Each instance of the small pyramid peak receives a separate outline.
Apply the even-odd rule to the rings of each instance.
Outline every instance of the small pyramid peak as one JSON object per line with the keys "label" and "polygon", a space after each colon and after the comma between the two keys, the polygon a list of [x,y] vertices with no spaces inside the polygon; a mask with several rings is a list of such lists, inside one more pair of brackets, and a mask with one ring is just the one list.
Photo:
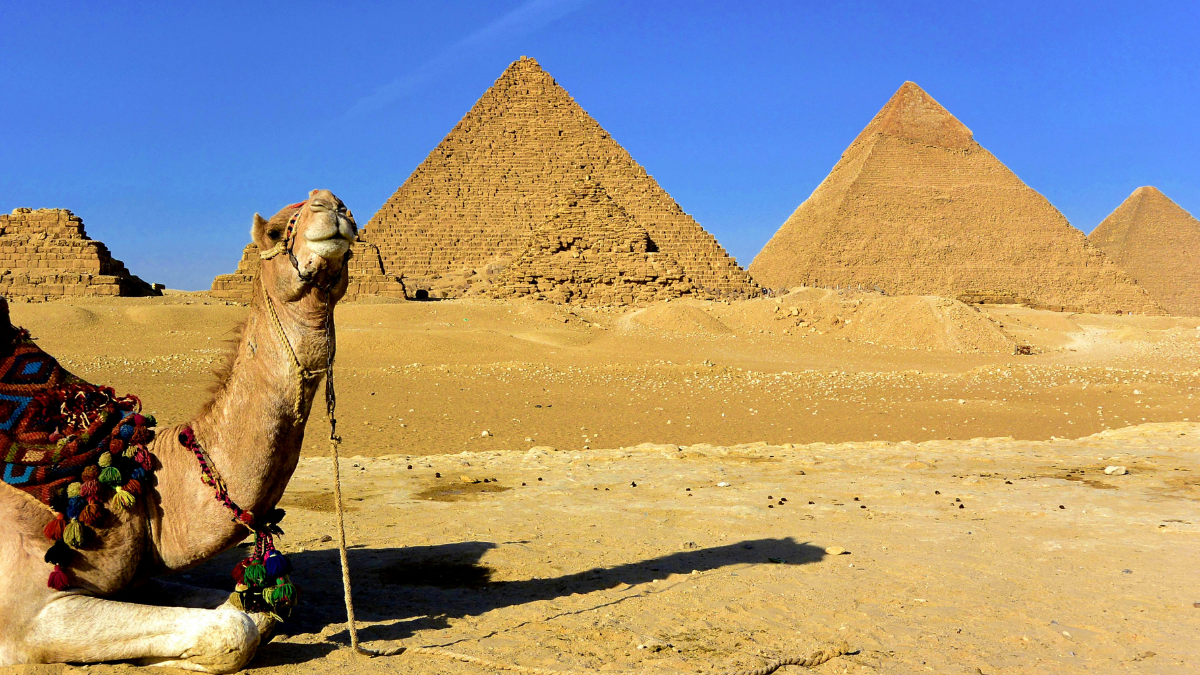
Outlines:
{"label": "small pyramid peak", "polygon": [[975,145],[972,132],[915,82],[905,81],[861,133],[859,139],[875,134],[883,134],[943,147],[964,149]]}

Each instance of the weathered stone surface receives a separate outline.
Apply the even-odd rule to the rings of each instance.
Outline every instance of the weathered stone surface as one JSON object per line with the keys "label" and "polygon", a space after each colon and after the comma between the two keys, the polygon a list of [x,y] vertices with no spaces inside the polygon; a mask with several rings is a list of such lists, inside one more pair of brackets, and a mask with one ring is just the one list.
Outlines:
{"label": "weathered stone surface", "polygon": [[[404,286],[398,278],[384,274],[378,250],[374,245],[361,241],[357,241],[352,244],[348,268],[349,279],[347,291],[342,301],[352,301],[368,296],[390,297],[403,299],[405,295]],[[260,250],[256,244],[250,242],[243,250],[243,254],[235,273],[215,277],[210,294],[215,297],[247,303],[252,299],[253,281],[261,265]]]}
{"label": "weathered stone surface", "polygon": [[1200,316],[1200,222],[1156,188],[1148,186],[1138,188],[1088,236],[1089,240],[1132,275],[1168,312],[1183,316]]}
{"label": "weathered stone surface", "polygon": [[105,245],[88,237],[81,219],[67,209],[41,209],[17,208],[9,215],[0,215],[0,295],[19,301],[44,301],[61,297],[102,296],[138,296],[161,295],[160,287],[149,284],[130,274],[122,262],[113,258]]}
{"label": "weathered stone surface", "polygon": [[595,181],[586,181],[567,191],[555,213],[526,238],[526,247],[507,264],[483,294],[496,298],[529,297],[563,303],[594,305],[621,305],[677,298],[693,291],[693,286],[681,266],[670,255],[657,251],[648,233]]}
{"label": "weathered stone surface", "polygon": [[386,273],[402,276],[408,289],[445,297],[463,296],[526,250],[530,235],[549,222],[561,203],[580,182],[594,181],[645,231],[659,254],[681,267],[697,295],[728,297],[757,296],[760,290],[708,232],[699,226],[532,58],[514,62],[364,227],[364,238],[379,247]]}
{"label": "weathered stone surface", "polygon": [[965,301],[1020,302],[1043,308],[1109,313],[1117,311],[1159,313],[1163,310],[1135,281],[1067,222],[1062,214],[974,140],[971,131],[914,83],[906,82],[846,150],[827,178],[796,210],[754,260],[749,269],[754,279],[764,286],[777,289],[806,285],[875,287],[890,294],[927,294],[961,298]]}

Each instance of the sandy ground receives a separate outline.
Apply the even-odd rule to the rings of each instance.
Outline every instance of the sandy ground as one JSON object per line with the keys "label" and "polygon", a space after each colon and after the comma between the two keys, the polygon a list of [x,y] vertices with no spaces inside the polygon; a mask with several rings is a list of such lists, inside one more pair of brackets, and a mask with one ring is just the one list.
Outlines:
{"label": "sandy ground", "polygon": [[[621,313],[475,301],[349,305],[339,308],[339,411],[346,433],[344,472],[361,637],[379,646],[434,645],[499,661],[579,671],[702,672],[751,666],[843,638],[859,651],[816,668],[819,673],[949,673],[1196,672],[1200,665],[1196,504],[1200,497],[1200,423],[1195,395],[1200,381],[1200,342],[1195,319],[1066,315],[1008,307],[976,311],[933,299],[818,296],[812,293],[743,303],[672,303]],[[138,393],[165,423],[181,420],[201,402],[223,339],[246,310],[196,296],[14,307],[11,313],[76,373]],[[328,461],[316,441],[285,496],[287,538],[303,597],[300,612],[251,664],[258,673],[485,673],[489,669],[411,654],[368,661],[348,657],[336,555]],[[187,582],[227,587],[233,552],[189,573]],[[126,672],[128,666],[93,666],[87,672]],[[1109,465],[1126,466],[1128,475],[1105,475]],[[1012,345],[1029,346],[1032,355],[1013,356]]]}

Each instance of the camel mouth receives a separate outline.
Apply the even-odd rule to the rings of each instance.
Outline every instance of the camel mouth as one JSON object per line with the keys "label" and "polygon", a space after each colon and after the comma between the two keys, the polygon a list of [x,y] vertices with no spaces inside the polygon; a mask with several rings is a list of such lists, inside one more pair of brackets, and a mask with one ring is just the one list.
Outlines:
{"label": "camel mouth", "polygon": [[350,248],[350,241],[339,236],[318,240],[308,239],[308,248],[316,255],[327,260],[333,260],[341,258]]}

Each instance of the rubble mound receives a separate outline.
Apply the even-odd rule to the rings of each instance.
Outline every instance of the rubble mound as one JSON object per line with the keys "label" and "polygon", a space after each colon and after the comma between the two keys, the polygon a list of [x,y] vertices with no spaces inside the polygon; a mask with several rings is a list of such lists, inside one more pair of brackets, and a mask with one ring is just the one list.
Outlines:
{"label": "rubble mound", "polygon": [[1200,222],[1155,187],[1139,187],[1089,235],[1088,239],[1131,274],[1170,313],[1183,316],[1200,316]]}
{"label": "rubble mound", "polygon": [[554,214],[528,237],[526,248],[508,263],[484,294],[496,298],[529,297],[563,303],[595,305],[623,305],[678,298],[694,289],[682,266],[668,254],[660,252],[648,233],[596,182],[584,182],[571,191]]}
{"label": "rubble mound", "polygon": [[113,258],[104,243],[88,238],[81,218],[66,209],[41,209],[17,208],[10,214],[0,216],[0,295],[19,301],[43,301],[65,297],[108,296],[161,296],[161,286],[150,284],[131,274],[121,261]]}
{"label": "rubble mound", "polygon": [[620,145],[532,58],[514,61],[364,227],[364,239],[378,246],[386,273],[403,277],[408,290],[438,297],[461,297],[495,270],[524,253],[530,236],[553,216],[557,208],[581,181],[595,181],[642,228],[662,253],[671,257],[698,292],[715,297],[754,297],[761,292],[746,273],[702,227],[694,221]]}
{"label": "rubble mound", "polygon": [[775,290],[803,285],[877,290],[892,295],[935,295],[975,302],[1022,302],[1036,307],[1103,313],[1129,312],[1162,313],[1162,309],[1139,284],[1067,222],[1066,217],[974,140],[971,131],[913,82],[906,82],[845,151],[826,179],[790,216],[748,268],[757,282]]}

